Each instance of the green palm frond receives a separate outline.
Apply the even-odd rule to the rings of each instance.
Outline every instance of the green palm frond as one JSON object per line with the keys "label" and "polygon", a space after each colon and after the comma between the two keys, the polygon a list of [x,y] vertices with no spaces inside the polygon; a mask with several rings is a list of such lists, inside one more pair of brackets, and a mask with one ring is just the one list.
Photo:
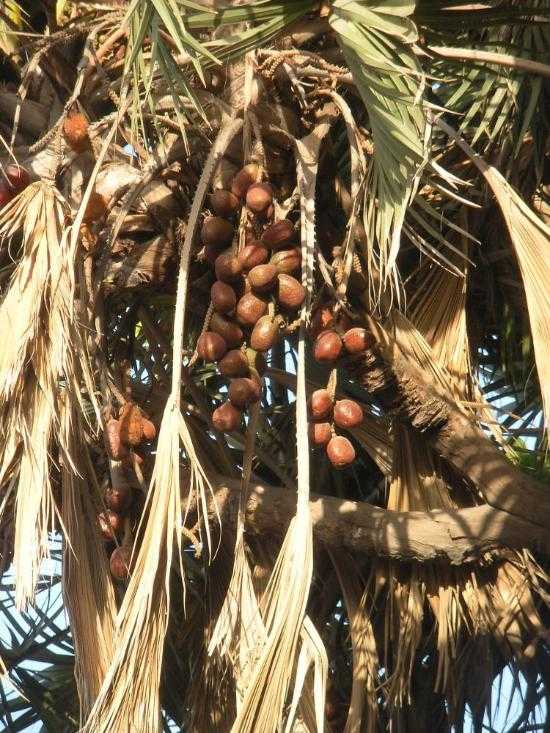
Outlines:
{"label": "green palm frond", "polygon": [[[544,81],[542,77],[527,73],[521,69],[467,59],[446,58],[445,50],[464,46],[475,51],[489,51],[542,62],[550,60],[550,3],[546,0],[534,0],[530,3],[518,3],[516,7],[475,8],[467,12],[454,8],[448,4],[420,2],[416,15],[427,52],[434,54],[433,73],[441,74],[441,80],[435,91],[443,106],[461,115],[460,130],[467,133],[471,142],[487,152],[495,150],[510,159],[510,168],[518,156],[527,133],[531,133],[536,140],[540,138],[540,125],[545,116],[539,113],[544,107]],[[527,22],[532,15],[537,15],[537,24]],[[434,6],[432,12],[426,12],[428,4]],[[453,75],[455,80],[449,80],[449,75]]]}
{"label": "green palm frond", "polygon": [[388,3],[352,2],[348,0],[335,0],[329,18],[368,113],[374,148],[365,195],[365,227],[372,241],[376,241],[379,249],[379,266],[382,282],[395,275],[394,268],[399,248],[401,230],[407,206],[413,194],[419,170],[425,161],[425,142],[426,126],[422,105],[423,89],[425,82],[421,67],[411,47],[417,40],[417,31],[411,16],[415,3],[405,0]]}

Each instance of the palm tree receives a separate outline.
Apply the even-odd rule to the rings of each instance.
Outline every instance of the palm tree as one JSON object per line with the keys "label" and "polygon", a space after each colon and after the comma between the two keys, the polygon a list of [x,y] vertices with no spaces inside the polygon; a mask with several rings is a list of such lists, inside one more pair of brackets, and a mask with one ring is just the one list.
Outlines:
{"label": "palm tree", "polygon": [[2,721],[10,732],[41,722],[46,731],[344,731],[488,730],[484,720],[503,696],[495,685],[506,674],[522,698],[521,711],[508,717],[508,730],[545,730],[549,690],[548,577],[550,506],[546,433],[550,412],[550,214],[548,187],[549,0],[319,0],[35,2],[7,0],[0,7],[0,336],[0,518]]}

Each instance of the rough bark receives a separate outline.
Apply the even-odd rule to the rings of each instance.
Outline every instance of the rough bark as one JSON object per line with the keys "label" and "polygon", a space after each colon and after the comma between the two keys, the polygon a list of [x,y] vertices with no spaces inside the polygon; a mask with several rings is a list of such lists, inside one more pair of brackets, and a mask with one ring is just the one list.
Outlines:
{"label": "rough bark", "polygon": [[349,365],[362,385],[367,388],[386,410],[404,419],[423,434],[436,453],[474,486],[489,505],[504,512],[526,520],[526,538],[535,529],[531,526],[548,527],[550,523],[550,490],[515,467],[475,423],[459,410],[454,402],[421,369],[395,349],[388,347],[380,353],[366,352]]}
{"label": "rough bark", "polygon": [[[309,500],[315,539],[330,548],[344,548],[351,552],[390,557],[397,560],[427,562],[439,561],[456,565],[477,561],[485,552],[504,547],[520,549],[530,547],[546,555],[550,554],[550,537],[544,529],[530,524],[519,518],[486,505],[449,512],[437,511],[425,512],[393,512],[367,504],[313,494]],[[286,489],[265,484],[252,484],[246,507],[246,526],[248,532],[260,534],[283,534],[296,511],[296,494]],[[225,522],[235,522],[241,481],[219,477],[213,500]],[[212,522],[216,522],[214,505],[212,501],[211,510]]]}

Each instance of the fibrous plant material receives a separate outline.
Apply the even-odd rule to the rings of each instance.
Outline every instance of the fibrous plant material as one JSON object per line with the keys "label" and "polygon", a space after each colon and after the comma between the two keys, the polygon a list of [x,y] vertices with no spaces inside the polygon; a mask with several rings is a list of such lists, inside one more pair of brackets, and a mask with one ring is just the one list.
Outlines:
{"label": "fibrous plant material", "polygon": [[[228,144],[241,128],[242,120],[232,120],[220,132],[207,160],[195,195],[181,256],[175,317],[171,394],[167,402],[160,427],[155,464],[146,506],[147,516],[139,549],[135,551],[132,571],[119,616],[117,649],[99,695],[84,727],[85,733],[125,733],[133,728],[148,733],[157,733],[161,714],[159,693],[164,643],[168,622],[170,598],[170,576],[175,547],[180,555],[182,551],[181,525],[180,440],[186,452],[189,470],[189,499],[199,497],[198,506],[205,510],[207,501],[206,494],[210,489],[210,480],[198,457],[188,425],[180,410],[182,365],[181,361],[191,248],[199,221],[200,212],[214,171]],[[212,550],[208,516],[204,515],[207,547]],[[183,581],[185,577],[180,560],[180,570]],[[148,666],[139,662],[146,657]]]}
{"label": "fibrous plant material", "polygon": [[[77,406],[71,403],[71,395],[65,394],[61,413],[60,426],[64,444],[68,451],[63,457],[61,469],[62,501],[62,520],[67,533],[63,555],[63,590],[64,600],[71,623],[71,631],[75,646],[75,673],[80,703],[81,725],[87,716],[99,692],[113,655],[115,635],[116,605],[114,590],[110,578],[108,561],[95,520],[95,509],[88,481],[95,482],[95,476],[90,471],[91,463],[86,454],[84,432]],[[114,530],[112,520],[108,519],[109,526]]]}
{"label": "fibrous plant material", "polygon": [[[32,599],[41,561],[48,553],[48,531],[52,529],[55,511],[51,483],[50,443],[59,426],[60,382],[64,381],[76,400],[81,403],[81,380],[85,379],[90,395],[94,393],[88,368],[86,348],[80,337],[75,318],[75,267],[77,247],[71,244],[71,228],[66,226],[67,210],[57,190],[49,183],[41,181],[30,185],[0,213],[0,237],[4,248],[9,238],[22,229],[23,235],[22,254],[0,308],[0,331],[7,342],[0,352],[0,422],[4,438],[0,451],[0,484],[10,477],[17,485],[17,501],[15,551],[16,602],[20,608]],[[68,446],[60,445],[69,455]]]}

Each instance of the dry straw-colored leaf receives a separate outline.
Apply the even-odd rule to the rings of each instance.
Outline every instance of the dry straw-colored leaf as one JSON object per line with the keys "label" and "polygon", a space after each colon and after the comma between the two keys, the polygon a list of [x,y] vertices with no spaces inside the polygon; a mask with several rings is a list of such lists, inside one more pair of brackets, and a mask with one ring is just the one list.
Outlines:
{"label": "dry straw-colored leaf", "polygon": [[55,509],[50,476],[50,444],[54,435],[58,433],[61,383],[81,402],[81,387],[84,383],[92,400],[94,395],[86,351],[75,316],[75,263],[78,244],[66,222],[67,211],[60,195],[51,183],[40,181],[30,185],[1,211],[0,218],[0,240],[4,247],[15,234],[22,232],[22,249],[20,258],[0,307],[0,332],[4,341],[0,357],[0,485],[11,475],[17,482],[14,560],[17,607],[22,608],[32,599],[41,562],[48,554],[48,533],[53,527]]}
{"label": "dry straw-colored leaf", "polygon": [[[63,596],[70,622],[75,649],[75,674],[80,703],[81,724],[87,716],[99,692],[113,655],[114,645],[115,622],[117,610],[114,590],[111,579],[108,560],[97,522],[97,504],[92,499],[96,479],[88,456],[83,426],[78,411],[67,393],[61,416],[61,442],[69,451],[69,455],[63,455],[61,463],[62,517],[67,532],[63,553]],[[99,496],[99,489],[96,484],[95,491]]]}

